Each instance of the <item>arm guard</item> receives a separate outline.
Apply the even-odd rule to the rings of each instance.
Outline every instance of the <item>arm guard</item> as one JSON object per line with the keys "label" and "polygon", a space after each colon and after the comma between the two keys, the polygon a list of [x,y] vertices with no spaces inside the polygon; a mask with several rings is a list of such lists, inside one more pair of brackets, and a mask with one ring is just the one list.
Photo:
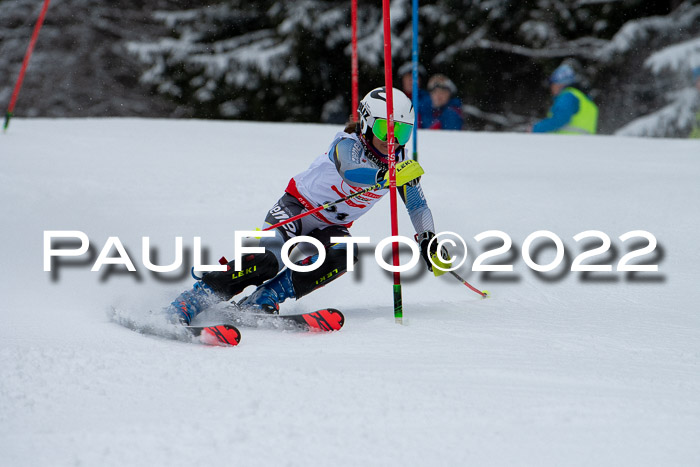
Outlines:
{"label": "arm guard", "polygon": [[373,167],[366,162],[362,163],[362,156],[364,149],[361,143],[350,138],[341,138],[336,143],[328,155],[330,159],[335,165],[338,172],[345,181],[354,186],[371,186],[377,183],[377,178],[379,170],[377,167]]}
{"label": "arm guard", "polygon": [[413,181],[399,188],[399,193],[406,206],[409,215],[412,223],[417,233],[428,231],[434,232],[435,231],[432,213],[428,205],[421,187],[419,181]]}

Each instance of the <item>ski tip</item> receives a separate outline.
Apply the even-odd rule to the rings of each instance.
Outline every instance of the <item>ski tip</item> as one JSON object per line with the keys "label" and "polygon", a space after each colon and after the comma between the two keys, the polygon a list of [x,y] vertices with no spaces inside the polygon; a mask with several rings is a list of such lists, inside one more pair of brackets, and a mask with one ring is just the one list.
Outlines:
{"label": "ski tip", "polygon": [[235,326],[227,324],[223,324],[219,325],[205,327],[200,334],[200,341],[205,344],[209,345],[224,346],[235,346],[239,344],[241,339],[241,333]]}
{"label": "ski tip", "polygon": [[344,324],[345,319],[343,314],[339,310],[332,308],[330,308],[325,311],[327,311],[334,317],[335,321],[335,326],[333,330],[338,330],[342,328]]}
{"label": "ski tip", "polygon": [[328,308],[326,309],[318,310],[314,312],[305,314],[304,319],[311,330],[322,331],[328,332],[329,331],[335,331],[339,330],[343,327],[345,319],[343,314],[339,310],[332,308]]}

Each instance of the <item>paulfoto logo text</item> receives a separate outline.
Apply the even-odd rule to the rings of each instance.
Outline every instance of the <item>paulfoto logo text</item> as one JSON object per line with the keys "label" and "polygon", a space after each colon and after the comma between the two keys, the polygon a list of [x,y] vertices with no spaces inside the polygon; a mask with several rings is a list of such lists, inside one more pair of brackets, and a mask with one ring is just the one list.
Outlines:
{"label": "paulfoto logo text", "polygon": [[[572,237],[577,244],[586,238],[601,245],[594,248],[585,247],[572,261],[563,261],[568,256],[567,248],[557,234],[546,230],[538,230],[528,235],[522,243],[520,255],[528,268],[538,273],[549,272],[563,266],[573,272],[658,272],[658,264],[644,264],[638,259],[648,255],[655,259],[660,255],[654,255],[657,245],[656,237],[648,231],[638,230],[626,232],[618,237],[622,243],[636,238],[642,241],[632,242],[632,249],[621,257],[615,266],[611,264],[601,264],[593,258],[600,257],[605,258],[609,251],[616,251],[609,236],[600,230],[586,230]],[[374,256],[377,264],[383,269],[390,272],[407,272],[419,263],[421,256],[420,246],[412,239],[401,235],[387,237],[378,242],[374,248]],[[281,248],[281,258],[285,266],[294,271],[307,272],[321,267],[326,257],[326,249],[320,241],[310,236],[297,236],[286,241]],[[43,244],[43,259],[44,271],[51,272],[54,259],[62,257],[79,257],[87,255],[90,244],[89,236],[83,231],[53,231],[44,231]],[[433,237],[427,250],[437,253],[440,264],[435,264],[432,255],[428,257],[434,268],[447,272],[456,270],[464,264],[468,256],[467,242],[456,232],[440,232]],[[497,230],[488,230],[473,237],[476,242],[492,239],[501,244],[478,255],[472,263],[471,270],[475,272],[513,272],[513,264],[506,264],[494,258],[503,257],[512,258],[513,241],[507,233]],[[97,273],[106,265],[121,265],[131,272],[135,272],[136,268],[121,240],[115,236],[109,236],[90,270]],[[176,271],[183,266],[183,237],[175,237],[175,260],[169,265],[155,265],[150,257],[151,247],[150,237],[141,237],[141,263],[147,270],[158,273],[168,273]],[[267,237],[275,237],[274,231],[234,231],[234,271],[241,271],[242,256],[255,253],[264,253],[264,248],[257,246],[243,246],[243,239]],[[194,272],[227,271],[227,264],[202,264],[202,237],[193,237],[192,263]],[[395,265],[387,263],[383,256],[385,248],[395,242],[405,245],[410,249],[411,257],[405,264]],[[307,243],[314,246],[318,254],[317,260],[310,264],[296,264],[289,257],[291,249],[299,243]],[[346,245],[348,271],[354,271],[353,251],[356,245],[372,244],[371,237],[331,237],[331,243]],[[554,257],[548,262],[543,264],[538,261],[538,256],[543,246],[554,248]],[[63,239],[63,245],[54,244]]]}

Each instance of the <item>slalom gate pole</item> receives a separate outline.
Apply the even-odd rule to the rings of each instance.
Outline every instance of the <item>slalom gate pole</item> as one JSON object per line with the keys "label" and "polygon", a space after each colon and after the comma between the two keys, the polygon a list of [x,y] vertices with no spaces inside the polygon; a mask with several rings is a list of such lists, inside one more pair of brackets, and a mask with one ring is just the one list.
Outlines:
{"label": "slalom gate pole", "polygon": [[[384,62],[388,133],[387,138],[388,146],[391,222],[391,230],[392,236],[398,236],[397,196],[396,177],[396,167],[394,135],[393,90],[392,67],[391,38],[390,11],[390,0],[383,0],[384,52]],[[394,301],[394,315],[396,323],[402,324],[403,320],[402,298],[400,276],[400,271],[394,271],[393,297]],[[396,269],[399,265],[399,245],[395,240],[392,244],[393,265]]]}
{"label": "slalom gate pole", "polygon": [[413,160],[418,161],[417,142],[417,132],[419,119],[418,110],[419,77],[418,68],[418,0],[413,0],[412,23],[413,29],[412,36],[412,96],[415,118],[413,130]]}
{"label": "slalom gate pole", "polygon": [[3,127],[3,131],[7,131],[11,117],[12,118],[16,102],[25,74],[29,61],[38,38],[39,32],[43,24],[46,13],[49,6],[50,0],[45,0],[34,28],[29,45],[26,51],[19,75],[12,94],[10,103],[6,113]]}
{"label": "slalom gate pole", "polygon": [[299,214],[267,227],[261,230],[266,231],[274,229],[299,219],[315,213],[346,201],[366,193],[382,188],[382,183],[378,183],[374,185],[353,193],[352,194],[334,201],[325,203],[310,210],[308,210]]}
{"label": "slalom gate pole", "polygon": [[358,114],[357,114],[359,103],[358,85],[359,81],[358,54],[357,56],[357,0],[351,0],[351,16],[352,46],[351,71],[352,80],[351,84],[352,88],[352,118],[356,123],[358,120]]}
{"label": "slalom gate pole", "polygon": [[482,298],[488,298],[489,294],[489,292],[485,290],[481,291],[474,287],[461,277],[455,272],[454,271],[450,271],[451,274],[471,290],[482,296]]}

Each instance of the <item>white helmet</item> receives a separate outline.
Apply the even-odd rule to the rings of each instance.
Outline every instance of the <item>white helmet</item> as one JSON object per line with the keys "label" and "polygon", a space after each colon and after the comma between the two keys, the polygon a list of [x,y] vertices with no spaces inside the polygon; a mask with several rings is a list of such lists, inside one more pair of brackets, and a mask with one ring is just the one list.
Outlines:
{"label": "white helmet", "polygon": [[[386,141],[387,133],[387,108],[385,87],[379,87],[371,91],[363,98],[358,107],[358,111],[360,118],[360,133],[366,143],[370,143],[372,133],[382,141]],[[411,100],[400,90],[393,88],[393,104],[395,128],[394,135],[400,146],[404,146],[410,138],[415,120],[414,110]]]}

